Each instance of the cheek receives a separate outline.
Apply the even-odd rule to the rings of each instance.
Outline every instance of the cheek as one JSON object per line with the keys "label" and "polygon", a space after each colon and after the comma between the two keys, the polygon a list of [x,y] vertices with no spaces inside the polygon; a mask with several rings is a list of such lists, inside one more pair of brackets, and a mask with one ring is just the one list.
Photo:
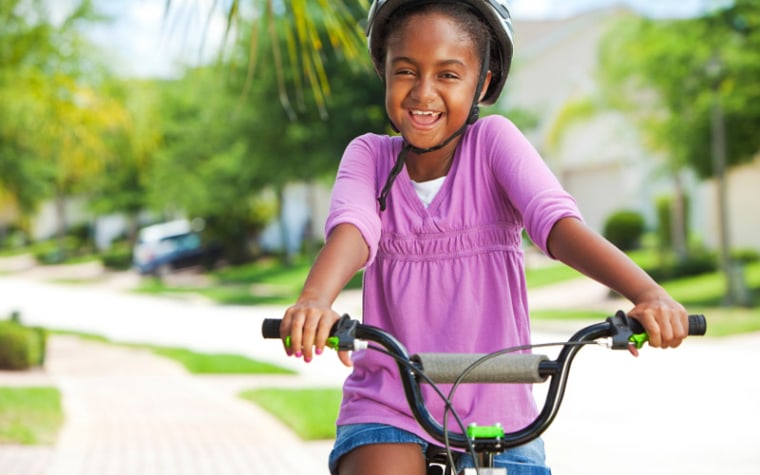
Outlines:
{"label": "cheek", "polygon": [[401,99],[401,95],[400,91],[398,87],[393,87],[392,83],[386,81],[385,94],[385,101],[386,109],[389,111],[394,108],[398,108],[400,104]]}

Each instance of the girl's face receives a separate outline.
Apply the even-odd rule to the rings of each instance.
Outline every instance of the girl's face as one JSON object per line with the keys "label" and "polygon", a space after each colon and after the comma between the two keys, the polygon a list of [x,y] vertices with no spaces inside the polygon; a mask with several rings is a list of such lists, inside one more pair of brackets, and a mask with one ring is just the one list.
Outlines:
{"label": "girl's face", "polygon": [[[480,57],[474,43],[451,17],[439,13],[416,14],[403,22],[400,30],[390,35],[387,41],[385,64],[386,92],[386,108],[390,119],[409,143],[418,148],[427,148],[439,145],[457,131],[467,120],[472,104],[480,72]],[[490,76],[490,71],[482,90],[486,92]]]}

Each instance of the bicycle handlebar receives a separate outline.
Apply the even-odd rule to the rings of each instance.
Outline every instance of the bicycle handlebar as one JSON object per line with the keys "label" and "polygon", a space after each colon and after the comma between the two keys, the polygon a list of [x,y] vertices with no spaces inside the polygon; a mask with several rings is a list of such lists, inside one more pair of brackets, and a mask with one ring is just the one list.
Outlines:
{"label": "bicycle handlebar", "polygon": [[[462,449],[467,448],[471,442],[465,434],[450,432],[433,417],[425,405],[420,387],[421,379],[418,375],[423,374],[433,383],[542,383],[551,377],[543,408],[535,420],[523,429],[504,434],[498,443],[505,449],[515,447],[527,443],[540,436],[551,424],[559,409],[563,398],[570,367],[575,356],[584,344],[605,338],[612,338],[612,349],[623,349],[638,348],[647,340],[641,324],[620,310],[614,315],[603,322],[585,327],[574,334],[564,345],[556,359],[552,360],[543,355],[527,354],[474,354],[422,353],[410,356],[406,348],[393,336],[378,328],[362,324],[345,315],[333,326],[329,343],[335,350],[353,350],[355,339],[378,343],[396,358],[406,397],[415,418],[425,431],[440,442]],[[265,319],[262,324],[262,337],[280,339],[280,319]],[[706,318],[702,315],[689,315],[689,335],[704,335],[706,331]]]}

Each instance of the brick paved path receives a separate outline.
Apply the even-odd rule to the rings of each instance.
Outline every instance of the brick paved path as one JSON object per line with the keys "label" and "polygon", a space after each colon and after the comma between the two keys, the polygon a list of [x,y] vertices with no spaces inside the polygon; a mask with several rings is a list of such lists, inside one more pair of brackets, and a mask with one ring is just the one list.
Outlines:
{"label": "brick paved path", "polygon": [[[267,474],[271,475],[326,474],[325,459],[329,444],[307,445],[259,408],[188,374],[175,363],[145,351],[86,341],[73,337],[51,337],[47,370],[53,383],[61,389],[67,421],[61,432],[55,449],[44,447],[0,446],[0,474],[7,475],[118,475]],[[0,380],[14,378],[6,373]]]}

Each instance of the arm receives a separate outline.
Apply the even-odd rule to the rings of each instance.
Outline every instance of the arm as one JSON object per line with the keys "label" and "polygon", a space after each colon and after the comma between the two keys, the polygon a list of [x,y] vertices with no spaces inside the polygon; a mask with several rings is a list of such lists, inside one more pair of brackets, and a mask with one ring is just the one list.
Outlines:
{"label": "arm", "polygon": [[670,297],[668,293],[626,255],[605,239],[574,218],[563,218],[556,223],[549,234],[548,243],[549,252],[557,259],[621,294],[635,304],[629,315],[640,321],[648,333],[650,345],[656,347],[677,347],[687,335],[688,327],[688,315],[683,307]]}
{"label": "arm", "polygon": [[[303,356],[306,362],[311,361],[314,353],[318,354],[322,352],[331,327],[339,317],[332,309],[332,304],[340,292],[357,271],[366,263],[369,256],[369,248],[360,232],[355,226],[348,224],[339,224],[330,233],[323,248],[316,259],[305,282],[304,286],[295,304],[286,310],[281,326],[280,331],[282,337],[291,336],[291,347],[286,349],[289,355]],[[342,362],[348,367],[351,363],[347,353],[343,352],[339,355]]]}

